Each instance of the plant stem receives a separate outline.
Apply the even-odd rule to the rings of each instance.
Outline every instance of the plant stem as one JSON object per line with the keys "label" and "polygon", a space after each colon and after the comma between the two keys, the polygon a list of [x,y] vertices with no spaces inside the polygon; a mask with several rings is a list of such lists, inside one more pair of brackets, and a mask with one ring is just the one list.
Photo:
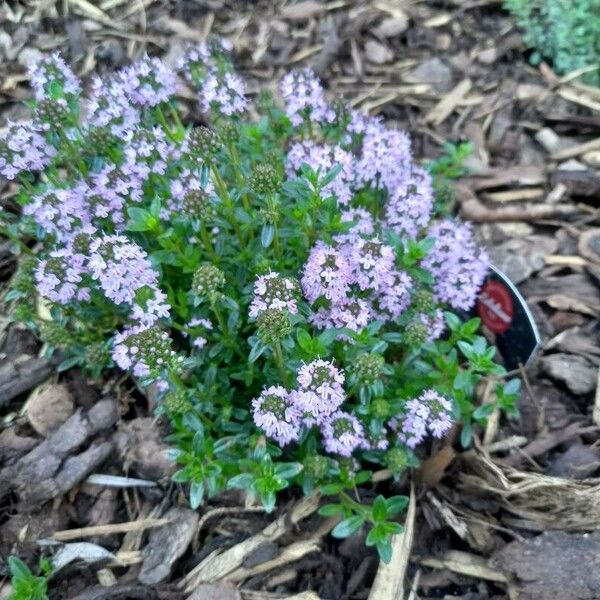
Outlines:
{"label": "plant stem", "polygon": [[227,190],[227,188],[215,164],[211,164],[211,173],[212,173],[217,191],[227,209],[230,213],[229,221],[233,228],[242,249],[245,245],[245,244],[239,225],[235,217],[235,209],[234,204]]}
{"label": "plant stem", "polygon": [[273,344],[274,355],[283,384],[287,387],[287,373],[285,367],[283,354],[281,344],[279,340],[275,340]]}
{"label": "plant stem", "polygon": [[10,240],[14,243],[18,245],[22,252],[32,256],[36,256],[35,252],[30,249],[19,237],[15,236],[10,232],[8,228],[0,225],[0,234]]}
{"label": "plant stem", "polygon": [[156,106],[156,115],[157,119],[161,125],[165,133],[170,140],[174,142],[178,142],[178,136],[173,133],[167,121],[161,106]]}
{"label": "plant stem", "polygon": [[209,254],[213,260],[218,263],[220,262],[219,258],[215,252],[207,230],[204,223],[202,221],[200,224],[200,235],[207,254]]}
{"label": "plant stem", "polygon": [[211,298],[210,304],[212,312],[215,314],[218,323],[221,329],[224,336],[227,340],[229,339],[228,330],[222,314],[216,302]]}

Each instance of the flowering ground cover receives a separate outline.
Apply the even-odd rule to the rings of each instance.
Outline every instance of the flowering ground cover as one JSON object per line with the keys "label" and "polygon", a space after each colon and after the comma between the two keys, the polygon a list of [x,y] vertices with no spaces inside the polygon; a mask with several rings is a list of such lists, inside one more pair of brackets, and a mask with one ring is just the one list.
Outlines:
{"label": "flowering ground cover", "polygon": [[[119,70],[80,81],[58,53],[34,61],[29,73],[34,96],[27,119],[8,123],[0,141],[0,169],[15,202],[3,214],[2,231],[20,263],[5,297],[13,329],[42,340],[44,357],[34,364],[42,380],[55,368],[98,399],[46,432],[48,456],[57,457],[50,485],[36,462],[41,449],[5,463],[0,479],[23,507],[36,507],[71,490],[73,483],[87,478],[85,486],[154,485],[153,479],[113,481],[100,474],[112,451],[125,452],[139,433],[127,424],[132,411],[149,415],[145,433],[169,462],[153,466],[178,495],[168,522],[185,532],[182,539],[166,526],[137,520],[133,527],[154,527],[138,580],[147,586],[166,580],[175,566],[182,577],[178,587],[191,591],[210,581],[243,581],[268,565],[274,569],[312,555],[325,538],[336,554],[358,539],[366,570],[398,558],[395,541],[414,534],[415,505],[426,514],[432,498],[410,499],[411,480],[423,491],[438,483],[456,450],[468,461],[484,430],[486,445],[500,418],[516,418],[520,373],[506,374],[477,319],[468,318],[491,259],[468,222],[455,215],[449,179],[465,174],[468,145],[459,144],[440,150],[431,162],[414,145],[412,131],[358,109],[325,87],[311,68],[286,69],[271,90],[250,83],[233,68],[233,46],[224,38],[186,45],[175,62],[145,55]],[[278,515],[294,501],[282,531],[293,537],[283,552],[243,564],[231,556],[242,551],[213,537],[222,551],[216,564],[195,555],[177,564],[213,507],[229,509],[231,504]],[[121,409],[122,436],[89,446],[63,431],[76,430],[74,417],[83,418],[88,437],[110,430],[118,416],[107,396],[124,388],[129,389]],[[290,534],[289,525],[318,511],[314,537]],[[28,388],[27,378],[9,370],[13,383],[7,402]],[[324,577],[295,589],[318,589],[323,597],[341,597],[342,592],[328,592]],[[482,207],[462,198],[463,213],[480,221]],[[198,113],[194,118],[179,99],[186,88]],[[282,534],[265,527],[261,543],[276,544]],[[22,564],[11,562],[25,584],[34,585]],[[551,354],[543,369],[557,377],[560,370]],[[55,556],[50,583],[61,577]],[[43,429],[28,401],[31,423]],[[150,558],[160,547],[169,560]],[[70,442],[55,454],[61,436]]]}

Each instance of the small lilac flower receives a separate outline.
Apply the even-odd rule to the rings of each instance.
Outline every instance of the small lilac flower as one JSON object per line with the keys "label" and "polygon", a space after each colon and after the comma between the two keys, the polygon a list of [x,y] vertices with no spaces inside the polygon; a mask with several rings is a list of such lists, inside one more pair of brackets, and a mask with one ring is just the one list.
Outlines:
{"label": "small lilac flower", "polygon": [[92,278],[98,281],[106,297],[116,304],[129,304],[132,310],[131,316],[146,325],[153,325],[158,319],[169,316],[169,306],[166,302],[166,296],[158,287],[158,276],[147,257],[146,252],[136,244],[132,243],[122,235],[104,235],[91,241],[89,266]]}
{"label": "small lilac flower", "polygon": [[299,287],[297,281],[282,276],[274,271],[257,278],[254,285],[254,296],[249,309],[249,316],[254,319],[262,312],[268,309],[286,310],[292,314],[297,314],[298,310],[297,304],[297,300],[299,293]]}
{"label": "small lilac flower", "polygon": [[201,110],[206,113],[212,111],[222,115],[229,116],[242,113],[246,110],[248,103],[246,95],[246,87],[245,83],[241,77],[233,72],[228,72],[221,75],[213,69],[199,87],[199,97]]}
{"label": "small lilac flower", "polygon": [[212,111],[218,114],[228,116],[242,113],[246,110],[248,103],[245,82],[234,72],[229,55],[233,47],[228,40],[216,39],[209,44],[202,43],[187,49],[179,64],[185,78],[197,88],[198,92],[201,110],[206,113]]}
{"label": "small lilac flower", "polygon": [[428,330],[428,334],[427,341],[434,341],[441,337],[445,329],[445,321],[443,316],[443,312],[441,309],[437,309],[432,316],[425,313],[420,313],[418,317],[426,326]]}
{"label": "small lilac flower", "polygon": [[331,362],[318,359],[304,365],[298,370],[297,381],[299,385],[298,391],[293,394],[293,401],[299,410],[304,414],[307,424],[314,422],[319,423],[338,409],[345,399],[343,385],[345,378],[343,372],[334,366]]}
{"label": "small lilac flower", "polygon": [[204,80],[211,70],[216,70],[220,73],[228,72],[231,68],[231,63],[229,56],[233,48],[233,46],[230,41],[224,38],[212,39],[209,43],[204,42],[188,47],[179,61],[178,68],[182,73],[187,81],[195,86],[199,86]]}
{"label": "small lilac flower", "polygon": [[183,337],[188,337],[188,334],[192,339],[192,346],[199,349],[203,349],[207,343],[207,339],[202,334],[213,329],[213,325],[209,319],[195,317],[185,324],[186,330],[182,331]]}
{"label": "small lilac flower", "polygon": [[53,99],[56,93],[60,90],[64,96],[78,96],[81,92],[81,87],[80,82],[68,65],[67,65],[58,52],[48,56],[44,57],[41,61],[37,61],[29,67],[29,74],[31,81],[31,85],[34,90],[36,100],[40,101],[48,98]]}
{"label": "small lilac flower", "polygon": [[370,238],[357,236],[353,243],[347,243],[340,247],[340,251],[345,255],[349,264],[353,266],[352,281],[362,290],[372,290],[377,291],[393,270],[396,256],[393,248],[383,243],[376,237]]}
{"label": "small lilac flower", "polygon": [[153,107],[169,100],[177,91],[177,81],[175,73],[158,58],[145,55],[141,60],[125,69],[119,73],[120,81],[126,94],[134,104],[141,108]]}
{"label": "small lilac flower", "polygon": [[48,165],[56,154],[56,149],[46,142],[45,138],[39,133],[39,127],[29,120],[19,123],[8,122],[6,132],[0,136],[0,174],[9,180],[15,179],[20,173],[28,171],[41,171]]}
{"label": "small lilac flower", "polygon": [[414,448],[424,440],[428,433],[439,439],[449,430],[453,421],[451,414],[452,410],[452,404],[448,399],[431,389],[426,389],[418,398],[409,400],[406,404],[404,413],[390,420],[390,428],[397,432],[399,440],[404,443],[410,448]]}
{"label": "small lilac flower", "polygon": [[137,125],[140,119],[140,113],[132,105],[125,91],[125,83],[116,76],[105,80],[95,75],[91,83],[91,92],[85,108],[86,120],[89,127],[100,128],[107,128],[111,134],[119,137],[123,136]]}
{"label": "small lilac flower", "polygon": [[157,380],[166,368],[177,372],[181,370],[183,359],[172,348],[172,342],[167,332],[155,327],[150,327],[146,325],[127,326],[122,332],[118,332],[114,337],[112,358],[119,367],[124,370],[131,370],[135,377]]}
{"label": "small lilac flower", "polygon": [[410,303],[410,293],[413,287],[413,282],[410,276],[404,271],[391,270],[385,278],[383,278],[377,293],[373,295],[372,299],[378,310],[378,316],[384,320],[395,321],[408,307]]}
{"label": "small lilac flower", "polygon": [[334,179],[321,190],[324,197],[335,196],[339,205],[348,205],[352,196],[352,186],[354,178],[354,158],[350,153],[338,146],[333,146],[322,144],[318,144],[311,140],[293,143],[288,152],[286,170],[290,178],[298,173],[303,163],[307,163],[314,171],[320,170],[321,178],[336,165],[341,165],[341,169]]}
{"label": "small lilac flower", "polygon": [[343,211],[342,210],[341,217],[342,222],[350,222],[354,223],[350,231],[356,234],[363,234],[368,236],[374,233],[375,224],[372,215],[364,208],[356,207],[358,208],[350,208]]}
{"label": "small lilac flower", "polygon": [[124,163],[120,168],[121,172],[133,178],[137,181],[146,181],[151,174],[165,175],[169,159],[177,157],[178,153],[175,147],[166,137],[164,131],[160,128],[137,127],[129,133],[127,142],[124,148]]}
{"label": "small lilac flower", "polygon": [[54,302],[64,305],[76,300],[89,300],[89,290],[81,285],[84,276],[87,272],[85,259],[82,255],[72,252],[70,248],[61,248],[51,252],[48,258],[40,261],[34,274],[38,293],[42,296]]}
{"label": "small lilac flower", "polygon": [[291,400],[290,394],[283,386],[272,386],[263,390],[259,397],[252,400],[253,419],[256,425],[264,431],[267,436],[272,438],[282,447],[299,438],[301,426],[301,414],[298,408]]}
{"label": "small lilac flower", "polygon": [[304,295],[311,304],[321,297],[335,302],[345,298],[352,280],[352,269],[345,255],[338,250],[321,242],[317,242],[311,251],[308,259],[304,267],[301,283]]}
{"label": "small lilac flower", "polygon": [[422,168],[415,166],[408,170],[395,187],[390,189],[390,194],[385,206],[385,216],[386,222],[397,234],[406,235],[412,239],[416,238],[419,231],[428,225],[433,208],[434,194],[430,175]]}
{"label": "small lilac flower", "polygon": [[345,327],[354,331],[358,332],[370,324],[374,317],[373,309],[368,300],[360,298],[347,298],[342,301],[335,303],[330,310],[331,321],[334,327],[340,328]]}
{"label": "small lilac flower", "polygon": [[406,133],[399,130],[386,128],[380,120],[371,118],[367,124],[360,154],[356,165],[357,179],[366,187],[381,189],[394,190],[403,179],[406,169],[410,166],[412,158],[411,154],[410,139]]}
{"label": "small lilac flower", "polygon": [[298,126],[307,120],[317,123],[332,123],[335,119],[335,112],[327,102],[322,85],[312,70],[307,68],[299,71],[293,71],[284,76],[280,85],[281,93],[284,100],[286,113],[294,126]]}
{"label": "small lilac flower", "polygon": [[447,219],[434,224],[429,228],[427,236],[435,240],[434,247],[422,262],[422,266],[432,274],[435,280],[434,290],[438,300],[449,304],[452,308],[465,310],[469,310],[475,302],[479,290],[484,280],[489,264],[488,254],[483,250],[478,248],[473,237],[471,225],[467,223],[461,224]]}
{"label": "small lilac flower", "polygon": [[365,438],[363,426],[354,415],[341,411],[336,411],[321,423],[321,432],[323,436],[323,442],[325,449],[328,453],[340,455],[346,457],[350,457],[353,451],[359,448],[367,449],[369,446]]}
{"label": "small lilac flower", "polygon": [[31,202],[23,208],[23,213],[32,217],[37,224],[46,234],[55,236],[58,241],[65,241],[71,238],[74,230],[84,224],[89,223],[90,216],[84,204],[84,200],[76,189],[49,188],[43,192],[32,196]]}

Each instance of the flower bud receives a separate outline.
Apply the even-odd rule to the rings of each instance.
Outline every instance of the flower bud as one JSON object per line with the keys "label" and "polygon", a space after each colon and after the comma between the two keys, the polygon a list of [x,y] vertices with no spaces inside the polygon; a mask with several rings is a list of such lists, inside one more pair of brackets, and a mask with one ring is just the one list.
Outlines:
{"label": "flower bud", "polygon": [[305,473],[318,481],[326,476],[328,468],[328,460],[326,457],[319,455],[306,456],[303,463]]}
{"label": "flower bud", "polygon": [[353,370],[360,384],[372,384],[380,378],[385,362],[383,356],[376,354],[363,354],[358,356],[353,366]]}
{"label": "flower bud", "polygon": [[54,347],[64,347],[70,345],[72,342],[72,337],[69,331],[64,326],[52,321],[44,321],[40,323],[39,330],[39,334],[42,341],[49,346]]}
{"label": "flower bud", "polygon": [[171,391],[167,393],[163,400],[164,406],[168,413],[173,414],[181,414],[189,411],[193,407],[188,399],[185,390],[177,390],[175,391]]}
{"label": "flower bud", "polygon": [[371,406],[371,411],[374,417],[381,419],[384,419],[390,416],[390,409],[389,402],[382,398],[377,398],[372,401]]}
{"label": "flower bud", "polygon": [[415,319],[406,326],[404,333],[404,340],[407,345],[412,346],[420,346],[427,341],[429,333],[426,324],[419,319]]}
{"label": "flower bud", "polygon": [[215,215],[215,209],[209,195],[208,195],[205,190],[189,190],[185,195],[183,199],[183,211],[188,217],[201,219],[204,221],[208,221],[213,219]]}
{"label": "flower bud", "polygon": [[219,268],[212,264],[208,263],[204,263],[198,268],[193,277],[193,292],[200,296],[209,296],[209,297],[217,295],[226,282],[225,275]]}
{"label": "flower bud", "polygon": [[396,475],[404,471],[409,465],[409,456],[407,452],[404,448],[394,447],[387,452],[385,456],[386,463],[389,469]]}
{"label": "flower bud", "polygon": [[205,126],[201,126],[193,129],[190,133],[188,143],[189,152],[192,157],[201,159],[203,162],[210,163],[216,162],[216,156],[222,145],[220,138],[215,132]]}
{"label": "flower bud", "polygon": [[420,312],[428,313],[433,311],[436,307],[434,296],[432,292],[423,288],[416,291],[412,296],[411,301],[411,307]]}
{"label": "flower bud", "polygon": [[46,98],[37,103],[34,113],[36,122],[42,125],[46,125],[52,130],[60,129],[68,120],[69,114],[69,109],[67,103],[64,99],[57,99],[57,100]]}
{"label": "flower bud", "polygon": [[278,192],[281,188],[282,181],[276,169],[269,164],[261,164],[254,167],[250,179],[250,186],[253,191],[258,194],[273,194]]}
{"label": "flower bud", "polygon": [[289,314],[286,310],[272,309],[269,308],[259,313],[257,318],[258,332],[259,337],[267,344],[273,343],[289,335],[292,330]]}
{"label": "flower bud", "polygon": [[110,363],[110,351],[105,342],[95,342],[87,345],[85,349],[85,363],[91,370],[106,368]]}

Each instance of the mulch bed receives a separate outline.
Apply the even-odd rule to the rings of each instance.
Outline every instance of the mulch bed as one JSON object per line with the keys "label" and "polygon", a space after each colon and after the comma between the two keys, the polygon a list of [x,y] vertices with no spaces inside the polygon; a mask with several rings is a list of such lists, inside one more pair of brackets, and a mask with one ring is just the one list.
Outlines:
{"label": "mulch bed", "polygon": [[[524,377],[519,420],[492,417],[485,431],[477,431],[475,448],[463,452],[452,439],[433,453],[413,479],[417,501],[412,547],[394,568],[407,567],[405,597],[481,599],[519,598],[588,599],[600,597],[600,583],[592,557],[598,555],[600,525],[599,391],[600,235],[600,91],[557,76],[548,65],[532,68],[513,21],[494,0],[433,2],[351,1],[254,2],[122,0],[5,3],[0,8],[0,118],[16,120],[24,114],[21,102],[29,97],[24,65],[48,51],[59,50],[83,77],[112,70],[147,51],[175,63],[186,43],[214,34],[228,36],[235,44],[238,66],[254,90],[275,84],[284,69],[308,63],[318,72],[330,90],[343,95],[358,107],[380,113],[411,132],[416,156],[429,160],[442,154],[444,142],[470,141],[469,173],[455,184],[455,210],[475,223],[496,264],[510,276],[527,299],[544,337],[541,356]],[[142,396],[120,373],[100,384],[85,381],[76,370],[53,376],[52,366],[38,356],[39,344],[28,332],[2,321],[0,368],[0,558],[16,553],[33,565],[41,554],[54,556],[65,564],[50,581],[50,598],[126,598],[263,599],[267,598],[387,600],[380,578],[372,591],[379,561],[358,536],[339,542],[326,535],[333,524],[316,516],[318,498],[288,498],[276,516],[267,516],[236,493],[226,493],[196,514],[187,508],[184,491],[169,481],[173,468],[166,455],[165,425],[153,417],[154,398]],[[0,278],[4,288],[15,266],[8,244],[0,241]],[[200,119],[190,90],[180,97],[192,120]],[[6,564],[0,561],[0,600],[9,594]],[[0,199],[9,203],[14,190],[0,179]],[[407,480],[394,489],[409,490]]]}

